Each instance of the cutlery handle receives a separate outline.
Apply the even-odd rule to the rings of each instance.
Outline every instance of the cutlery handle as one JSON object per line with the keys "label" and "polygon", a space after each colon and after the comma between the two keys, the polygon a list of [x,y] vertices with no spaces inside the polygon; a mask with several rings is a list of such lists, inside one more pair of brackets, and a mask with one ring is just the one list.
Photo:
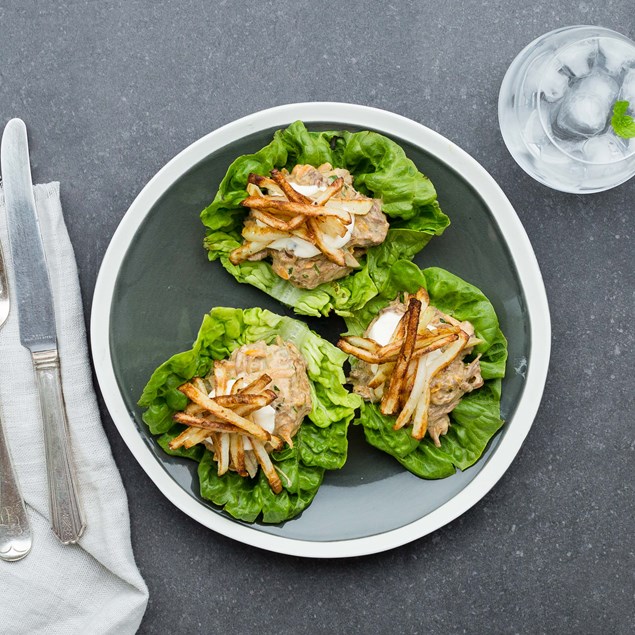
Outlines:
{"label": "cutlery handle", "polygon": [[63,544],[76,543],[84,531],[85,525],[79,502],[73,466],[66,411],[62,389],[59,357],[56,349],[32,353],[38,387],[43,424],[49,495],[49,504],[52,529]]}
{"label": "cutlery handle", "polygon": [[24,502],[19,490],[15,473],[12,464],[5,433],[0,419],[0,559],[7,561],[13,561],[21,559],[29,553],[32,543],[31,530]]}

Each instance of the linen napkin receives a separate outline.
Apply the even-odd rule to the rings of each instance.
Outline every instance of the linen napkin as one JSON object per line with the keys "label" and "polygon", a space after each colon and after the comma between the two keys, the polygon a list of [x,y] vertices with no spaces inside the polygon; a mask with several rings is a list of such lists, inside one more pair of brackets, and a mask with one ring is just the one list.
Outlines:
{"label": "linen napkin", "polygon": [[30,354],[20,343],[12,265],[9,250],[4,194],[0,190],[0,236],[8,272],[12,306],[8,321],[0,330],[0,411],[17,475],[32,526],[33,546],[31,553],[24,560],[8,563],[0,560],[0,632],[13,634],[124,634],[137,632],[148,601],[148,591],[135,563],[130,540],[130,526],[126,495],[101,423],[92,383],[76,263],[62,214],[58,182],[34,187],[36,203],[53,292],[63,384],[80,498],[88,527],[77,545],[63,546],[50,530],[43,436],[38,397]]}

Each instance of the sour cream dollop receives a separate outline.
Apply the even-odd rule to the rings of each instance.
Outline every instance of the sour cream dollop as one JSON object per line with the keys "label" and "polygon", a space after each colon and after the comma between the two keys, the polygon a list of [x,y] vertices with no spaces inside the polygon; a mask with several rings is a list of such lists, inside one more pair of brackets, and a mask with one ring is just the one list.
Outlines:
{"label": "sour cream dollop", "polygon": [[271,249],[289,252],[300,258],[310,258],[321,253],[318,248],[306,240],[296,237],[290,237],[286,238],[280,238],[267,245]]}
{"label": "sour cream dollop", "polygon": [[387,345],[390,341],[403,315],[403,312],[392,310],[387,310],[380,314],[379,316],[372,326],[367,336],[382,346]]}
{"label": "sour cream dollop", "polygon": [[309,185],[303,185],[289,182],[292,188],[299,193],[305,196],[312,196],[321,191],[325,190],[327,186]]}
{"label": "sour cream dollop", "polygon": [[[313,244],[299,237],[291,236],[286,238],[279,238],[268,245],[270,249],[287,251],[300,258],[310,258],[322,252]],[[345,246],[350,242],[355,225],[355,219],[353,215],[351,221],[347,228],[344,236],[331,236],[324,233],[323,240],[327,247],[334,250],[339,249]]]}
{"label": "sour cream dollop", "polygon": [[253,412],[253,419],[255,423],[271,434],[274,432],[275,426],[275,417],[276,411],[270,404]]}
{"label": "sour cream dollop", "polygon": [[354,229],[355,223],[355,217],[352,215],[350,224],[347,227],[346,234],[343,236],[331,236],[325,233],[323,240],[326,245],[331,249],[339,249],[347,245],[351,238]]}

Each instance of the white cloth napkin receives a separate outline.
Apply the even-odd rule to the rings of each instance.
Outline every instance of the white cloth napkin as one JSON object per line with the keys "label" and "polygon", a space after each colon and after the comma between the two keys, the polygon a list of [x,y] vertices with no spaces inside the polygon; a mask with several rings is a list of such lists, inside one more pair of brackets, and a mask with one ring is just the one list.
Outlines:
{"label": "white cloth napkin", "polygon": [[130,526],[126,495],[101,423],[91,378],[79,284],[74,254],[62,215],[58,182],[34,187],[35,196],[54,298],[63,384],[79,490],[87,527],[78,545],[61,545],[50,529],[42,425],[30,353],[20,345],[17,314],[3,194],[0,190],[0,238],[8,271],[12,306],[8,321],[0,330],[0,411],[33,533],[33,549],[24,560],[8,563],[0,560],[0,632],[13,634],[124,634],[137,632],[148,601],[148,591],[135,563],[130,540]]}

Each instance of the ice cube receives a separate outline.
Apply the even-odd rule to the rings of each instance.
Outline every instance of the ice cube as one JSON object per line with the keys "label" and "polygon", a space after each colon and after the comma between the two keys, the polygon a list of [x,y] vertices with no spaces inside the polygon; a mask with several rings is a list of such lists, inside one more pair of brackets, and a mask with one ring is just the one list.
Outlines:
{"label": "ice cube", "polygon": [[557,53],[557,58],[568,73],[576,77],[583,77],[589,74],[597,56],[598,49],[597,44],[597,40],[584,40],[565,47]]}
{"label": "ice cube", "polygon": [[544,54],[534,60],[528,68],[526,72],[523,84],[523,90],[525,95],[528,99],[538,92],[544,74],[544,70],[549,63],[549,60]]}
{"label": "ice cube", "polygon": [[590,136],[600,133],[607,125],[611,115],[613,103],[619,91],[619,87],[614,79],[603,73],[593,73],[573,85],[566,94],[556,117],[555,128],[565,135],[582,136]]}
{"label": "ice cube", "polygon": [[544,128],[540,120],[539,112],[535,110],[531,112],[524,129],[524,137],[526,142],[530,144],[541,144],[547,142],[548,138]]}
{"label": "ice cube", "polygon": [[621,87],[619,99],[629,101],[630,103],[629,114],[635,114],[635,68],[631,68],[624,76]]}
{"label": "ice cube", "polygon": [[552,142],[542,148],[541,157],[553,163],[573,163],[583,158],[581,150],[581,143],[578,141],[563,141],[559,140],[557,145]]}
{"label": "ice cube", "polygon": [[557,147],[552,144],[550,144],[541,148],[540,157],[545,163],[560,165],[564,165],[570,162],[571,158],[565,153]]}
{"label": "ice cube", "polygon": [[553,102],[562,98],[567,90],[569,83],[569,78],[557,68],[552,65],[547,65],[544,69],[542,76],[542,80],[540,85],[541,93],[548,102]]}
{"label": "ice cube", "polygon": [[635,64],[635,46],[622,40],[610,38],[601,38],[599,44],[599,49],[603,59],[603,65],[610,74],[614,75],[618,75],[624,66],[631,64]]}
{"label": "ice cube", "polygon": [[590,138],[585,141],[582,147],[582,152],[585,160],[589,162],[597,164],[612,163],[620,160],[625,157],[622,146],[617,141],[612,134],[608,133],[600,136]]}
{"label": "ice cube", "polygon": [[577,180],[583,178],[585,169],[585,164],[581,161],[582,155],[579,149],[579,143],[567,142],[560,142],[561,147],[550,144],[543,146],[540,153],[540,160],[551,169],[553,174],[557,174],[559,178],[570,180]]}

